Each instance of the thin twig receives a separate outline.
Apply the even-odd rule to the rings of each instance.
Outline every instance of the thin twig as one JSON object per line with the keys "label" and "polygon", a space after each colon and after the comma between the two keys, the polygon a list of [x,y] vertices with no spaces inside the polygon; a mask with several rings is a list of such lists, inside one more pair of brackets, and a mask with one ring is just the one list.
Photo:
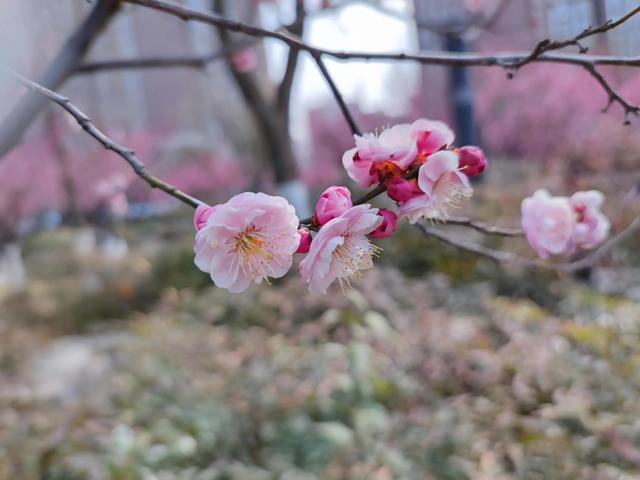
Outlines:
{"label": "thin twig", "polygon": [[38,84],[22,76],[9,68],[2,67],[2,71],[9,75],[15,81],[31,91],[41,95],[60,106],[69,113],[86,132],[100,143],[105,149],[113,151],[120,156],[129,164],[136,174],[148,183],[151,187],[159,189],[188,205],[195,208],[203,202],[181,191],[175,187],[148,173],[143,163],[137,158],[132,150],[115,142],[95,126],[90,118],[78,108],[71,103],[69,99]]}
{"label": "thin twig", "polygon": [[570,262],[555,263],[524,257],[511,252],[497,250],[472,242],[451,236],[439,229],[421,224],[415,225],[425,236],[431,236],[445,243],[490,259],[498,264],[512,264],[532,268],[537,268],[569,273],[592,267],[614,247],[628,238],[640,229],[640,216],[634,219],[628,226],[605,242],[599,247],[580,259]]}
{"label": "thin twig", "polygon": [[132,59],[110,60],[90,62],[81,65],[76,68],[74,73],[79,74],[84,74],[104,71],[161,68],[171,68],[184,67],[188,68],[201,69],[205,67],[210,63],[216,60],[224,58],[226,54],[225,52],[216,52],[211,54],[194,56],[156,57]]}
{"label": "thin twig", "polygon": [[446,219],[443,223],[447,225],[466,226],[485,234],[503,236],[512,236],[517,237],[523,234],[522,230],[517,228],[510,228],[495,226],[464,217],[451,217]]}
{"label": "thin twig", "polygon": [[547,39],[540,41],[533,50],[529,56],[516,64],[512,68],[517,69],[533,61],[538,57],[543,54],[550,51],[557,50],[570,46],[577,46],[580,53],[586,53],[588,49],[581,45],[581,41],[591,36],[604,33],[619,26],[640,12],[640,7],[636,7],[615,21],[609,20],[595,28],[589,27],[585,29],[580,33],[573,37],[560,41],[554,41]]}
{"label": "thin twig", "polygon": [[333,80],[324,63],[320,54],[316,55],[312,55],[320,71],[330,88],[340,108],[345,119],[354,135],[361,135],[361,131],[358,126],[345,101],[339,90]]}
{"label": "thin twig", "polygon": [[596,67],[592,65],[584,65],[584,67],[601,86],[604,89],[608,96],[608,102],[602,111],[606,111],[614,103],[618,103],[623,108],[625,115],[624,123],[629,124],[630,122],[628,118],[629,114],[640,115],[640,106],[630,104],[617,93],[616,93]]}
{"label": "thin twig", "polygon": [[416,224],[416,227],[426,236],[434,237],[442,242],[461,249],[467,251],[471,252],[490,259],[497,263],[512,263],[516,261],[517,257],[516,255],[510,252],[502,251],[489,248],[482,245],[465,240],[455,238],[436,228],[422,224]]}

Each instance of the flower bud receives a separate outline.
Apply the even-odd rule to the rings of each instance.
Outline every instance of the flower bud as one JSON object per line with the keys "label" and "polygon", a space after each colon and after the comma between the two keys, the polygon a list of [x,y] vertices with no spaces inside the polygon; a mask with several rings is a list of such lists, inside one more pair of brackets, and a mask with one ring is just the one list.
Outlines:
{"label": "flower bud", "polygon": [[315,207],[315,220],[319,225],[323,225],[332,219],[337,217],[353,206],[349,190],[343,186],[331,186],[322,193]]}
{"label": "flower bud", "polygon": [[197,231],[201,230],[206,224],[209,217],[218,206],[211,206],[204,204],[200,204],[196,209],[194,215],[194,226]]}
{"label": "flower bud", "polygon": [[387,193],[390,198],[398,202],[406,201],[422,193],[417,183],[417,179],[412,179],[408,180],[401,177],[397,176],[384,183],[387,188]]}
{"label": "flower bud", "polygon": [[487,161],[483,151],[478,146],[465,146],[458,149],[459,159],[459,169],[469,177],[474,177],[483,172],[487,165]]}
{"label": "flower bud", "polygon": [[298,232],[300,235],[300,240],[299,245],[295,253],[305,253],[309,252],[311,244],[312,238],[310,231],[306,228],[298,228]]}
{"label": "flower bud", "polygon": [[386,209],[382,208],[378,210],[378,215],[382,217],[383,221],[370,235],[375,238],[379,239],[388,237],[392,235],[396,230],[397,226],[397,214],[393,211]]}

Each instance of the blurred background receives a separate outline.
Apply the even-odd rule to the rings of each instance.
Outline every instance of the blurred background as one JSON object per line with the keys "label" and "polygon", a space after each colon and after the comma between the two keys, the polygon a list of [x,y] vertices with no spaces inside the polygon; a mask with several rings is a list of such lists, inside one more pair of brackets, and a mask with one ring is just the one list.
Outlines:
{"label": "blurred background", "polygon": [[[343,293],[337,287],[325,296],[310,295],[296,273],[238,296],[219,290],[193,264],[192,210],[141,181],[121,158],[101,148],[58,107],[34,100],[13,83],[0,82],[0,479],[192,479],[196,480],[345,479],[640,479],[640,240],[636,234],[620,244],[595,267],[569,275],[507,267],[440,243],[407,226],[379,244],[384,250],[375,267]],[[304,217],[319,193],[330,184],[348,184],[339,160],[353,142],[350,130],[313,60],[303,53],[293,57],[281,44],[218,32],[213,28],[114,0],[1,0],[0,5],[0,62],[68,96],[113,138],[134,150],[152,173],[213,204],[243,190],[259,190],[286,195]],[[640,132],[637,121],[627,126],[617,104],[602,114],[608,96],[584,69],[558,64],[529,64],[509,79],[501,68],[462,69],[403,62],[340,62],[327,59],[326,65],[363,130],[370,131],[423,116],[448,121],[457,133],[456,144],[479,144],[488,152],[490,167],[461,213],[495,224],[518,227],[520,201],[542,186],[559,195],[596,187],[608,195],[605,210],[617,232],[638,215],[640,194]],[[565,39],[638,7],[636,0],[180,0],[181,5],[273,29],[286,28],[312,45],[347,51],[394,52],[423,50],[488,53],[531,49],[543,38]],[[584,41],[591,53],[631,56],[640,55],[640,14],[612,31]],[[606,68],[601,71],[626,101],[640,103],[640,70]],[[528,255],[533,254],[521,240],[485,239],[470,232],[443,225],[453,235]]]}

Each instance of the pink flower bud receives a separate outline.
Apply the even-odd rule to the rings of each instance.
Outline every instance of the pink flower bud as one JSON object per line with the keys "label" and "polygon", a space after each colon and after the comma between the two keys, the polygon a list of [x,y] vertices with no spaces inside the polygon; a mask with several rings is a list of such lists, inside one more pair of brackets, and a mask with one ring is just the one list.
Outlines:
{"label": "pink flower bud", "polygon": [[388,237],[392,235],[396,230],[397,226],[397,214],[390,210],[382,208],[378,210],[378,215],[382,217],[383,221],[370,235],[375,238],[379,239]]}
{"label": "pink flower bud", "polygon": [[458,152],[459,156],[459,169],[470,178],[478,175],[483,172],[487,165],[487,161],[483,151],[478,146],[465,146],[460,148]]}
{"label": "pink flower bud", "polygon": [[299,245],[295,253],[305,253],[309,252],[312,240],[311,232],[306,228],[298,228],[298,232],[300,235],[300,240]]}
{"label": "pink flower bud", "polygon": [[209,217],[218,206],[211,206],[204,204],[197,206],[195,211],[194,218],[194,226],[197,231],[201,230],[206,224]]}
{"label": "pink flower bud", "polygon": [[417,179],[407,180],[399,176],[397,176],[387,181],[385,184],[388,196],[393,200],[400,202],[406,201],[419,195],[422,193],[417,183]]}
{"label": "pink flower bud", "polygon": [[322,193],[315,207],[315,220],[318,224],[323,225],[332,219],[337,217],[353,206],[349,190],[343,186],[331,186]]}

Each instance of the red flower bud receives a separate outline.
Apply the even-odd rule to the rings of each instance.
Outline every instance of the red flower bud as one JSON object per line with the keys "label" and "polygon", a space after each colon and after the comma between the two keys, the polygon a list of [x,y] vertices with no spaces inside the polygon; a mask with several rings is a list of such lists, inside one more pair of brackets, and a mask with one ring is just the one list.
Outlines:
{"label": "red flower bud", "polygon": [[459,169],[469,177],[473,177],[478,175],[483,172],[487,165],[487,161],[483,151],[478,146],[465,146],[458,149],[459,159]]}
{"label": "red flower bud", "polygon": [[392,235],[396,230],[397,226],[397,214],[393,211],[386,209],[382,208],[378,210],[378,215],[382,217],[383,221],[370,235],[375,238],[379,239],[388,237]]}

